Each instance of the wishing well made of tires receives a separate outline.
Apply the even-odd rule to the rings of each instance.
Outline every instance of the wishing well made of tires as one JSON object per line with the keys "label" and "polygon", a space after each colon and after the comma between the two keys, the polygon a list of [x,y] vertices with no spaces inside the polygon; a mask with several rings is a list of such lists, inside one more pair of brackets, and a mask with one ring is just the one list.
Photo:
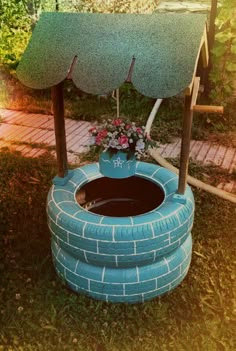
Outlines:
{"label": "wishing well made of tires", "polygon": [[[191,231],[194,213],[194,199],[190,188],[187,184],[192,121],[194,113],[211,112],[223,113],[223,107],[201,105],[197,103],[199,89],[205,81],[209,56],[207,38],[209,37],[205,14],[180,13],[164,14],[114,14],[43,12],[34,30],[28,46],[17,68],[17,75],[20,81],[29,88],[38,89],[47,89],[51,87],[57,160],[57,174],[48,195],[47,206],[48,223],[52,236],[52,253],[55,269],[70,288],[79,293],[85,293],[92,297],[111,302],[126,302],[131,303],[142,302],[172,290],[184,279],[190,265],[192,244],[191,239]],[[155,100],[145,128],[145,133],[149,136],[151,127],[162,100],[180,95],[184,97],[183,110],[182,138],[180,156],[179,176],[166,169],[153,164],[139,162],[134,166],[130,157],[127,164],[128,179],[120,179],[119,167],[125,165],[122,157],[116,160],[117,169],[111,180],[103,175],[111,160],[102,155],[103,168],[95,163],[68,171],[66,132],[64,100],[64,84],[66,80],[72,81],[79,90],[100,97],[109,94],[115,99],[117,108],[117,119],[120,115],[119,89],[124,83],[131,84],[142,95]],[[73,144],[84,142],[82,135],[75,129]],[[152,150],[153,157],[158,151]],[[68,128],[74,128],[73,122]]]}
{"label": "wishing well made of tires", "polygon": [[190,264],[192,247],[191,232],[194,213],[194,201],[191,189],[187,186],[184,204],[175,197],[178,181],[178,176],[166,169],[153,164],[138,162],[134,176],[124,179],[112,179],[105,177],[100,173],[98,164],[90,164],[73,170],[71,177],[65,185],[53,185],[48,195],[47,208],[48,222],[52,237],[52,246],[53,262],[58,273],[71,289],[79,293],[84,293],[94,298],[111,302],[124,302],[131,303],[142,302],[172,290],[183,280],[187,273]]}

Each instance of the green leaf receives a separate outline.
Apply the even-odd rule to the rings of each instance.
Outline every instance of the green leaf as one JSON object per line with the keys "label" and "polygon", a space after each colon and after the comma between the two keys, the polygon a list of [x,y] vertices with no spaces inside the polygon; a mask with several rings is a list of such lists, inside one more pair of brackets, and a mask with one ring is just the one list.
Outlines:
{"label": "green leaf", "polygon": [[229,72],[236,72],[236,63],[230,62],[226,64],[226,70]]}
{"label": "green leaf", "polygon": [[217,19],[216,17],[215,23],[216,27],[220,29],[221,29],[222,25],[223,26],[225,22],[225,20],[222,20],[224,19],[218,17]]}
{"label": "green leaf", "polygon": [[215,39],[219,42],[221,43],[225,43],[233,37],[233,33],[229,32],[227,32],[223,31],[225,32],[220,32],[215,35]]}
{"label": "green leaf", "polygon": [[236,42],[234,42],[231,46],[231,52],[232,54],[236,54]]}
{"label": "green leaf", "polygon": [[235,31],[236,29],[236,19],[235,21],[236,15],[236,11],[232,16],[231,20],[230,21],[231,29]]}
{"label": "green leaf", "polygon": [[219,44],[217,43],[214,48],[213,48],[211,52],[212,52],[212,54],[216,56],[218,58],[224,55],[227,51],[227,47],[224,45]]}
{"label": "green leaf", "polygon": [[226,85],[224,86],[225,92],[229,95],[231,95],[233,90],[233,89],[230,85]]}

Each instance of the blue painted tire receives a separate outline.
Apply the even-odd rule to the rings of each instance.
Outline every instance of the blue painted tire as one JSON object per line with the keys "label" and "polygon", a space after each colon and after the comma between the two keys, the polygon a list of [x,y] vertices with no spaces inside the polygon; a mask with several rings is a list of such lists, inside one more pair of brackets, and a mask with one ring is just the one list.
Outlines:
{"label": "blue painted tire", "polygon": [[111,267],[134,267],[158,262],[159,258],[171,252],[180,246],[190,236],[194,215],[194,198],[191,190],[188,186],[185,194],[186,204],[177,201],[174,197],[178,184],[178,177],[167,169],[148,163],[138,162],[135,175],[150,180],[159,186],[164,191],[164,201],[160,206],[151,211],[141,215],[126,217],[111,217],[94,214],[81,207],[76,201],[75,194],[82,186],[91,181],[102,177],[97,164],[91,164],[75,169],[71,178],[65,186],[54,185],[48,194],[47,207],[48,224],[52,235],[52,240],[56,242],[60,248],[73,257],[88,264]]}
{"label": "blue painted tire", "polygon": [[175,250],[171,253],[161,258],[154,263],[142,267],[122,268],[115,268],[95,266],[85,263],[76,259],[58,246],[56,242],[52,239],[52,251],[53,259],[56,270],[61,278],[65,281],[70,288],[76,292],[86,294],[96,299],[119,303],[121,302],[132,303],[143,302],[172,290],[184,279],[188,271],[191,259],[192,245],[191,235],[189,235],[185,241]]}

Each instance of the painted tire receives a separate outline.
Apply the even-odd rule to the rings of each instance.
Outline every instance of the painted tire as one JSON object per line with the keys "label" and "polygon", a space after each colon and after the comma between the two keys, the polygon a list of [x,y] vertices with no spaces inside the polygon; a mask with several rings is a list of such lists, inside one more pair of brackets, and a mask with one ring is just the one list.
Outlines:
{"label": "painted tire", "polygon": [[189,235],[185,241],[175,250],[171,253],[161,258],[152,264],[140,267],[124,268],[115,268],[95,266],[85,263],[76,259],[58,246],[56,242],[52,239],[52,252],[55,267],[60,277],[64,280],[71,289],[79,293],[86,294],[96,299],[103,300],[110,302],[121,302],[132,303],[143,302],[172,290],[184,279],[188,271],[191,259],[192,245],[191,235]]}
{"label": "painted tire", "polygon": [[181,245],[189,236],[192,228],[194,213],[194,201],[191,189],[187,187],[184,197],[187,203],[183,204],[174,197],[178,183],[178,177],[167,169],[148,163],[138,162],[135,175],[150,180],[159,186],[164,192],[164,201],[160,206],[151,211],[141,215],[126,217],[110,217],[95,214],[86,210],[78,204],[75,198],[76,192],[85,184],[102,176],[99,171],[98,164],[91,164],[75,169],[71,178],[65,186],[54,185],[48,194],[47,207],[48,223],[53,239],[58,245],[62,249],[73,257],[88,264],[110,267],[134,267],[158,262],[159,258],[171,252]]}

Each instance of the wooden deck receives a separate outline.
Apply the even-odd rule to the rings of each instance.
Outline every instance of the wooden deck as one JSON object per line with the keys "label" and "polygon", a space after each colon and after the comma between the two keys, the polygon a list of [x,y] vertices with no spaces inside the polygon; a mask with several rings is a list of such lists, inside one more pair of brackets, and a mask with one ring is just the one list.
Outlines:
{"label": "wooden deck", "polygon": [[[53,148],[55,146],[54,125],[53,116],[49,115],[27,113],[23,112],[4,109],[0,109],[0,148],[7,147],[21,152],[24,157],[37,157],[47,152],[50,146],[51,154],[55,155]],[[190,157],[194,160],[198,161],[204,165],[214,165],[226,170],[229,173],[236,171],[236,148],[223,146],[212,142],[191,140],[190,149]],[[67,146],[68,154],[68,159],[70,163],[79,163],[79,154],[87,150],[89,143],[89,135],[88,130],[92,124],[88,122],[65,119],[66,129]],[[181,144],[181,140],[177,139],[169,144],[160,145],[160,154],[166,158],[175,158],[179,156]],[[236,191],[236,182],[231,182],[224,184],[219,184],[219,187],[227,191]]]}

